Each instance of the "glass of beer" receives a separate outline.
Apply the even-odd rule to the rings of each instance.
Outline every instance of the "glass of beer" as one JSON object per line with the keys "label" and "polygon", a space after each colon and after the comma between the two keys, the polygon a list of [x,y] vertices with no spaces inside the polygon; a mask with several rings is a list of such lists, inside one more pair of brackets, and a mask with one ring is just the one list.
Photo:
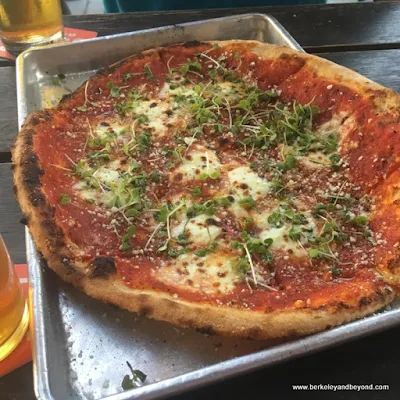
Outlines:
{"label": "glass of beer", "polygon": [[27,304],[24,296],[22,292],[21,286],[13,265],[3,241],[0,235],[0,361],[7,357],[18,345],[24,336],[28,326],[29,318],[29,314]]}
{"label": "glass of beer", "polygon": [[43,45],[63,40],[63,27],[60,0],[0,0],[0,37],[7,50],[13,55],[17,55],[22,51],[34,45]]}

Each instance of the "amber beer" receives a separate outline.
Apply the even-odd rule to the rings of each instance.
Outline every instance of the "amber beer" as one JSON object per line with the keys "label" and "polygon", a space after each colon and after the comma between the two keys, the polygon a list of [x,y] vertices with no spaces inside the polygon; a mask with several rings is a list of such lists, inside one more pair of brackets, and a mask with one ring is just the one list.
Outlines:
{"label": "amber beer", "polygon": [[6,357],[17,347],[24,335],[28,325],[29,315],[27,305],[20,286],[19,280],[15,272],[14,267],[3,241],[0,235],[0,361]]}
{"label": "amber beer", "polygon": [[56,41],[61,40],[63,35],[62,16],[60,4],[60,0],[0,0],[0,36],[7,50],[13,53],[21,51],[35,44],[44,44]]}

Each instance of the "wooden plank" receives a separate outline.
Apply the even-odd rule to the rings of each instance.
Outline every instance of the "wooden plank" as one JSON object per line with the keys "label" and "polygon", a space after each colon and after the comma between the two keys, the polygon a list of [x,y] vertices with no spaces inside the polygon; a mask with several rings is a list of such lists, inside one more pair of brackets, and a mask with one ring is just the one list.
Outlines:
{"label": "wooden plank", "polygon": [[3,377],[0,378],[0,391],[2,400],[35,400],[36,398],[34,394],[33,385],[33,378],[32,363],[29,363]]}
{"label": "wooden plank", "polygon": [[352,69],[381,84],[400,92],[400,65],[398,61],[400,58],[400,50],[380,50],[378,51],[346,52],[334,53],[322,53],[316,54],[334,62]]}
{"label": "wooden plank", "polygon": [[15,67],[4,67],[0,69],[0,94],[1,92],[0,101],[0,162],[4,162],[9,161],[9,155],[3,153],[8,153],[18,130],[17,117],[16,83],[15,82]]}
{"label": "wooden plank", "polygon": [[0,164],[0,213],[1,219],[0,228],[0,232],[10,253],[12,260],[16,263],[26,263],[25,248],[25,238],[24,227],[20,222],[22,215],[13,193],[13,187],[11,165],[10,163]]}
{"label": "wooden plank", "polygon": [[[236,8],[151,12],[147,12],[116,14],[80,15],[64,16],[65,26],[96,31],[100,36],[192,21],[229,15],[254,12],[269,13],[277,18],[305,49],[310,52],[327,51],[333,51],[353,49],[394,48],[400,48],[400,31],[398,23],[400,19],[400,4],[396,2],[385,2],[381,3],[374,3],[315,5],[308,5],[277,7]],[[0,66],[14,65],[12,61],[0,59]]]}
{"label": "wooden plank", "polygon": [[298,42],[310,52],[321,51],[321,47],[357,48],[364,47],[369,48],[377,46],[399,46],[400,40],[400,31],[398,22],[400,18],[400,4],[395,2],[377,3],[341,4],[275,7],[262,7],[227,9],[191,10],[117,14],[95,15],[65,16],[65,26],[97,31],[100,36],[117,33],[143,29],[228,15],[253,12],[268,13],[276,17]]}

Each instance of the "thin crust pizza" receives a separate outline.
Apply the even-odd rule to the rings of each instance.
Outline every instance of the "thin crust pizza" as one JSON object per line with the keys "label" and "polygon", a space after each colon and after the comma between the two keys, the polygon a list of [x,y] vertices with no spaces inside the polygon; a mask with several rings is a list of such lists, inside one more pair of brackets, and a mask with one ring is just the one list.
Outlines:
{"label": "thin crust pizza", "polygon": [[393,301],[399,281],[400,145],[399,95],[347,69],[320,58],[288,49],[254,41],[193,42],[145,51],[98,72],[72,94],[65,96],[58,106],[31,114],[21,129],[13,149],[15,191],[36,245],[53,271],[88,295],[149,317],[210,333],[258,339],[305,335],[369,315]]}

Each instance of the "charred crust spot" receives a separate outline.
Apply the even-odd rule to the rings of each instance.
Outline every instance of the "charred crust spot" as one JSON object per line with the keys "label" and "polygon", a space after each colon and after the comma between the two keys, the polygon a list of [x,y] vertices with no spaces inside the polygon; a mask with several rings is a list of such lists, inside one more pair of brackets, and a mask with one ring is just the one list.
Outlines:
{"label": "charred crust spot", "polygon": [[202,43],[196,40],[192,41],[184,42],[183,47],[188,48],[197,47],[201,45]]}
{"label": "charred crust spot", "polygon": [[[41,121],[39,117],[40,116],[35,115],[34,116],[30,118],[29,123],[30,125],[34,126],[38,125]],[[69,94],[68,96],[70,96]],[[65,95],[64,97],[66,97]]]}
{"label": "charred crust spot", "polygon": [[210,336],[218,334],[212,326],[206,326],[204,327],[196,328],[196,331],[203,334],[209,335]]}
{"label": "charred crust spot", "polygon": [[138,311],[140,315],[145,316],[151,315],[153,312],[153,308],[149,306],[143,306],[138,310],[140,311]]}
{"label": "charred crust spot", "polygon": [[20,222],[22,224],[27,226],[28,224],[28,220],[29,222],[28,216],[25,216],[25,215],[21,217]]}
{"label": "charred crust spot", "polygon": [[52,238],[55,240],[62,238],[63,236],[62,230],[59,228],[57,226],[54,222],[53,218],[55,214],[55,212],[54,208],[47,207],[43,210],[43,214],[44,214],[40,223]]}
{"label": "charred crust spot", "polygon": [[153,108],[157,106],[157,104],[158,103],[154,102],[150,104],[150,108]]}
{"label": "charred crust spot", "polygon": [[15,185],[13,185],[13,192],[15,196],[17,196],[18,190],[17,186]]}
{"label": "charred crust spot", "polygon": [[115,262],[113,257],[96,257],[93,261],[91,265],[93,269],[92,268],[92,272],[90,276],[92,278],[106,278],[110,275],[115,273],[116,269]]}
{"label": "charred crust spot", "polygon": [[254,327],[255,328],[250,328],[247,333],[248,340],[249,339],[255,339],[259,337],[260,337],[262,332],[260,328]]}
{"label": "charred crust spot", "polygon": [[28,146],[32,146],[33,144],[33,137],[35,134],[35,130],[31,129],[27,129],[29,130],[25,130],[25,145]]}
{"label": "charred crust spot", "polygon": [[28,188],[32,189],[39,185],[40,185],[40,176],[44,174],[44,171],[39,167],[39,163],[38,158],[36,154],[30,154],[26,160],[23,166],[24,183],[26,184]]}
{"label": "charred crust spot", "polygon": [[352,307],[350,306],[344,302],[342,301],[340,301],[338,305],[338,309],[340,310],[341,309],[349,309]]}
{"label": "charred crust spot", "polygon": [[50,121],[52,118],[52,114],[51,112],[47,110],[44,110],[40,112],[40,118],[44,119],[46,121]]}
{"label": "charred crust spot", "polygon": [[240,183],[240,188],[244,190],[247,189],[248,189],[248,185],[244,183],[242,183],[241,185]]}
{"label": "charred crust spot", "polygon": [[362,307],[364,307],[370,304],[371,304],[372,300],[371,298],[366,297],[362,297],[359,302],[359,306]]}
{"label": "charred crust spot", "polygon": [[31,204],[35,207],[39,207],[40,205],[44,205],[46,204],[46,200],[44,195],[39,191],[41,190],[33,190],[29,195],[28,197]]}
{"label": "charred crust spot", "polygon": [[66,273],[67,275],[71,275],[75,273],[76,272],[76,268],[74,264],[67,258],[66,257],[62,257],[60,261],[64,266],[66,269]]}
{"label": "charred crust spot", "polygon": [[61,105],[65,102],[66,102],[73,97],[73,93],[69,93],[64,95],[63,95],[59,103],[59,105]]}

